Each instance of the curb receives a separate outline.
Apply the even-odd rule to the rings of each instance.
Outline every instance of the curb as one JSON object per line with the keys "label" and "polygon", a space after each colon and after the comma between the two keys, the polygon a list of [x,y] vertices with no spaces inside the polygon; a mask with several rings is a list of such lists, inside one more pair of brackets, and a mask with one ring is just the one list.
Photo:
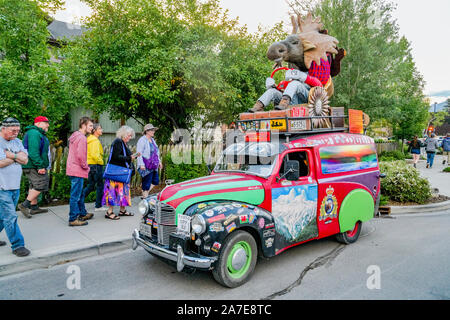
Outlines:
{"label": "curb", "polygon": [[428,212],[434,212],[438,210],[441,210],[450,209],[450,200],[448,200],[443,202],[423,205],[411,206],[391,206],[391,215],[408,213],[409,214]]}
{"label": "curb", "polygon": [[47,269],[57,265],[65,264],[77,260],[106,254],[130,249],[132,244],[132,237],[121,240],[103,243],[84,248],[72,250],[46,256],[29,257],[29,258],[19,262],[15,262],[5,265],[0,265],[0,277],[16,274],[37,269]]}

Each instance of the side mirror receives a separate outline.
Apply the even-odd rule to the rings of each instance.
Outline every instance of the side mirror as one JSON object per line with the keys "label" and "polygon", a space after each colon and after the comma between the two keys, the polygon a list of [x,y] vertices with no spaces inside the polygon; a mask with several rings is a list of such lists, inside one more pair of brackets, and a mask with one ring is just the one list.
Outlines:
{"label": "side mirror", "polygon": [[295,181],[299,179],[299,174],[300,176],[299,169],[299,161],[297,160],[290,160],[286,162],[284,175],[282,176],[285,176],[287,180],[291,181]]}

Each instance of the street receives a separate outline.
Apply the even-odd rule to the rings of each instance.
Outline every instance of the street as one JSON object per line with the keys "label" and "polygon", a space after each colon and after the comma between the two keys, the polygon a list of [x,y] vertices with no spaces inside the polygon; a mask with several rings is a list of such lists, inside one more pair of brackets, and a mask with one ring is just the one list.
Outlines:
{"label": "street", "polygon": [[210,273],[198,272],[191,274],[180,273],[150,255],[140,247],[137,251],[127,250],[97,257],[74,261],[42,270],[36,270],[0,278],[0,299],[149,299],[153,300],[190,299],[200,300],[217,299],[221,300],[240,299],[250,300],[273,299],[450,299],[450,249],[448,245],[450,241],[450,209],[442,212],[400,215],[374,219],[364,224],[359,240],[351,245],[341,245],[331,238],[314,241],[293,248],[269,260],[259,259],[252,279],[241,287],[229,290],[217,284]]}

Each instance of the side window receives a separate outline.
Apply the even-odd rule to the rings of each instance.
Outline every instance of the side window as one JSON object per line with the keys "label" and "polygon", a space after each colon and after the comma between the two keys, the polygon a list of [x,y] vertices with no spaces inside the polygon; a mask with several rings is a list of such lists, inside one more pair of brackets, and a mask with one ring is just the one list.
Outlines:
{"label": "side window", "polygon": [[310,171],[309,166],[310,161],[309,163],[308,155],[306,151],[302,151],[298,152],[287,153],[283,159],[280,169],[279,174],[280,178],[284,173],[285,163],[290,160],[294,160],[299,161],[300,177],[308,176]]}

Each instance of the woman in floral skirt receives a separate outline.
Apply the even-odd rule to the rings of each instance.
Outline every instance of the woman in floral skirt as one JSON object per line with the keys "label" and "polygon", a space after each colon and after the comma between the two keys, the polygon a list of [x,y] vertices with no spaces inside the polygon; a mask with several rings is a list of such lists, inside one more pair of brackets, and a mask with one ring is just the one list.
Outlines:
{"label": "woman in floral skirt", "polygon": [[[119,220],[121,216],[133,216],[134,214],[127,211],[126,207],[131,206],[130,184],[109,180],[111,179],[105,179],[102,204],[108,206],[108,210],[105,216],[105,218],[113,220]],[[113,142],[111,148],[111,157],[109,163],[119,166],[128,167],[132,168],[132,162],[139,154],[133,155],[127,145],[128,142],[135,137],[135,131],[130,127],[126,126],[122,126],[116,133],[117,138]],[[115,214],[113,210],[115,205],[120,207],[118,216]]]}

